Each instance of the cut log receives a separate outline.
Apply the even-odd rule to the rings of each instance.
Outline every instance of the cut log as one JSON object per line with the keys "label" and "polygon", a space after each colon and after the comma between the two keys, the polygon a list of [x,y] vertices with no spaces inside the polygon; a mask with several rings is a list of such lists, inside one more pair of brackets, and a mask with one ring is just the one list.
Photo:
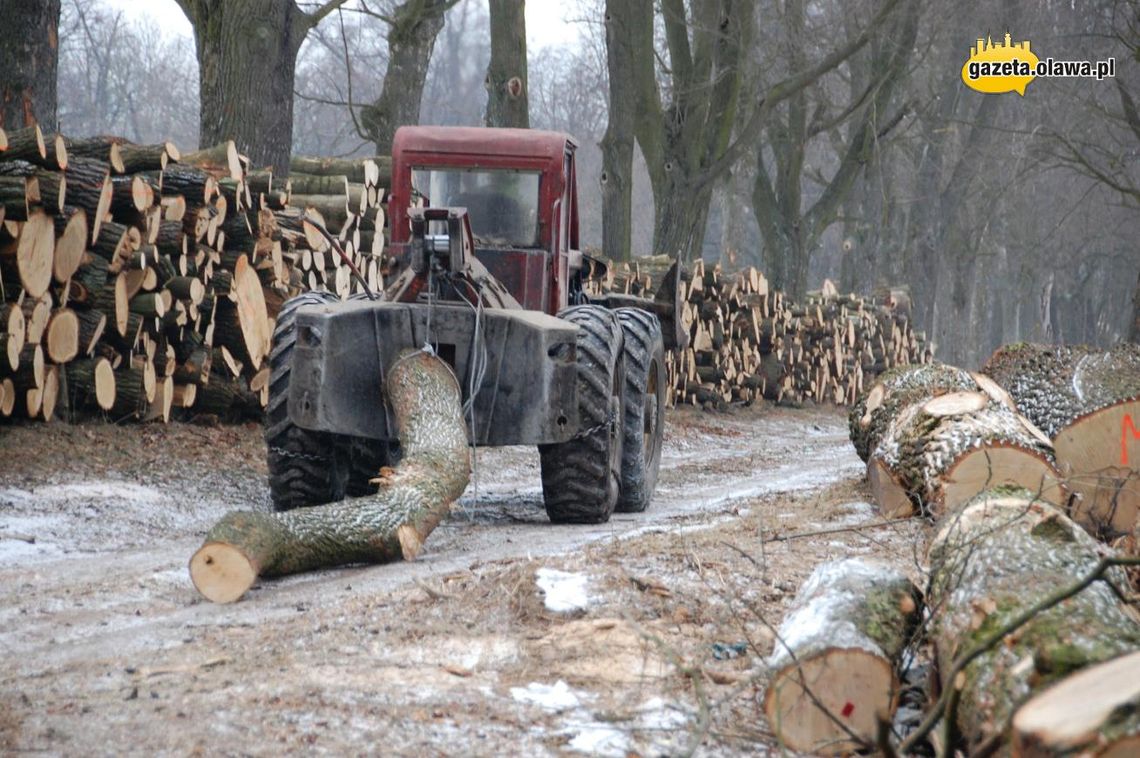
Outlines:
{"label": "cut log", "polygon": [[18,282],[28,295],[33,298],[40,298],[46,293],[51,283],[55,240],[55,230],[51,217],[40,211],[34,211],[20,230],[16,246],[8,251],[0,246],[0,277],[7,281]]}
{"label": "cut log", "polygon": [[869,464],[868,477],[885,515],[892,518],[906,515],[903,494],[925,513],[938,516],[984,490],[1007,485],[1023,487],[1058,505],[1066,503],[1067,491],[1053,462],[1053,447],[1038,434],[1033,434],[1029,422],[1008,407],[994,402],[982,392],[952,392],[904,407],[889,425]]}
{"label": "cut log", "polygon": [[73,310],[66,308],[59,308],[52,312],[45,331],[43,342],[48,360],[56,364],[64,364],[74,359],[79,352],[79,320]]}
{"label": "cut log", "polygon": [[14,384],[11,378],[0,379],[0,417],[6,418],[10,418],[14,412],[17,396]]}
{"label": "cut log", "polygon": [[1024,758],[1087,755],[1126,757],[1140,753],[1140,652],[1135,652],[1084,669],[1035,696],[1019,708],[1013,717],[1013,753]]}
{"label": "cut log", "polygon": [[191,166],[203,169],[217,177],[226,176],[235,180],[243,179],[245,170],[235,144],[231,139],[208,148],[183,155],[179,161],[182,165]]}
{"label": "cut log", "polygon": [[57,239],[55,243],[53,259],[53,275],[56,282],[64,283],[74,275],[80,265],[87,247],[87,230],[88,226],[85,211],[66,205],[62,212],[52,219]]}
{"label": "cut log", "polygon": [[104,411],[111,411],[115,404],[116,394],[115,373],[109,360],[102,357],[91,359],[82,359],[74,361],[66,365],[68,389],[72,394],[70,401],[72,408],[96,407]]}
{"label": "cut log", "polygon": [[89,239],[93,242],[98,239],[101,226],[110,209],[113,195],[113,188],[110,178],[110,166],[104,162],[91,159],[74,159],[71,164],[67,173],[69,190],[68,195],[68,204],[83,209],[86,214],[90,235]]}
{"label": "cut log", "polygon": [[1079,497],[1073,509],[1072,517],[1095,534],[1107,540],[1135,532],[1140,528],[1140,397],[1120,401],[1074,419],[1058,433],[1055,444],[1058,467],[1072,489]]}
{"label": "cut log", "polygon": [[858,454],[865,462],[879,444],[890,423],[904,407],[918,400],[926,400],[948,392],[978,390],[978,385],[969,372],[942,364],[934,363],[925,365],[899,367],[883,373],[875,384],[853,405],[849,415],[849,432]]}
{"label": "cut log", "polygon": [[215,321],[217,325],[215,336],[217,344],[227,347],[237,359],[254,371],[260,368],[262,358],[266,353],[271,335],[265,301],[260,281],[245,255],[240,255],[234,270],[231,293],[232,300],[222,299],[218,301]]}
{"label": "cut log", "polygon": [[213,602],[231,602],[241,598],[259,576],[275,576],[352,563],[415,559],[425,540],[467,486],[469,471],[469,453],[458,384],[451,369],[438,358],[419,351],[405,351],[387,371],[387,393],[405,457],[391,475],[381,476],[379,493],[349,503],[303,508],[281,513],[231,512],[210,530],[203,545],[190,560],[190,575],[197,590]]}
{"label": "cut log", "polygon": [[[987,490],[943,518],[930,545],[928,557],[931,578],[927,601],[933,612],[930,629],[940,676],[952,676],[956,660],[973,650],[1035,604],[1072,585],[1098,567],[1104,548],[1052,505],[1021,489]],[[968,755],[1007,741],[1010,719],[1016,709],[1030,697],[1079,670],[1140,648],[1140,628],[1135,611],[1117,594],[1127,583],[1122,571],[1109,569],[1103,581],[1096,581],[1073,596],[1037,614],[967,665],[959,676],[942,682],[942,687],[959,689],[955,723]]]}
{"label": "cut log", "polygon": [[800,752],[843,754],[874,742],[879,719],[890,720],[897,704],[899,685],[896,673],[900,655],[907,646],[920,618],[920,594],[909,579],[893,568],[856,559],[846,559],[819,565],[801,588],[779,630],[775,649],[767,662],[773,673],[763,704],[769,724],[784,745]]}

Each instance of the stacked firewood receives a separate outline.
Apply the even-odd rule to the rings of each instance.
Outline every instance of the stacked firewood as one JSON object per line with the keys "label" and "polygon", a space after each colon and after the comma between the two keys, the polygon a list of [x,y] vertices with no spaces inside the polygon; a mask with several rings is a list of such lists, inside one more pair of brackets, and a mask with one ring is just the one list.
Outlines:
{"label": "stacked firewood", "polygon": [[[828,281],[821,290],[809,292],[802,303],[791,302],[781,291],[771,288],[764,275],[752,267],[730,275],[699,261],[681,275],[682,322],[690,340],[687,348],[665,358],[672,403],[718,407],[731,402],[751,402],[761,399],[798,406],[806,401],[852,405],[867,381],[893,366],[928,363],[934,354],[923,333],[914,331],[910,322],[910,299],[904,290],[885,289],[871,297],[842,294]],[[591,283],[595,291],[650,296],[672,262],[666,256],[655,256],[608,268],[606,275]]]}
{"label": "stacked firewood", "polygon": [[380,170],[374,161],[362,161],[363,181],[355,197],[345,177],[328,177],[329,192],[320,198],[340,198],[321,205],[336,221],[328,223],[321,210],[292,204],[290,184],[276,187],[269,172],[253,172],[231,142],[185,156],[169,143],[142,146],[109,136],[74,141],[33,127],[0,135],[0,417],[44,418],[102,410],[113,420],[168,418],[179,408],[221,416],[247,413],[258,416],[267,402],[269,370],[265,362],[277,313],[286,299],[307,289],[325,289],[346,297],[364,288],[350,273],[350,261],[372,287],[380,286],[384,218]]}

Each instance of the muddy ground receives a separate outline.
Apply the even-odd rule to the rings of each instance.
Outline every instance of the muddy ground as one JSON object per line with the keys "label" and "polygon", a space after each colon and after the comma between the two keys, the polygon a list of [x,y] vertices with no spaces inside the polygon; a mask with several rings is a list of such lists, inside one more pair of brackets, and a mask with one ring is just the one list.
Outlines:
{"label": "muddy ground", "polygon": [[[759,712],[773,632],[801,581],[823,560],[852,555],[878,557],[917,574],[914,547],[920,521],[880,525],[861,482],[862,466],[847,439],[844,418],[837,410],[740,409],[729,413],[675,412],[670,415],[658,493],[649,511],[594,526],[552,526],[542,510],[537,453],[526,448],[479,451],[477,480],[416,562],[321,572],[261,583],[239,603],[220,607],[200,599],[189,580],[185,564],[210,525],[231,508],[269,509],[259,427],[40,425],[0,429],[0,752],[97,755],[214,753],[259,755],[286,752],[442,755],[675,754],[697,746],[699,754],[760,754],[781,751]],[[536,581],[542,568],[567,572],[585,581],[586,608],[552,611]]]}

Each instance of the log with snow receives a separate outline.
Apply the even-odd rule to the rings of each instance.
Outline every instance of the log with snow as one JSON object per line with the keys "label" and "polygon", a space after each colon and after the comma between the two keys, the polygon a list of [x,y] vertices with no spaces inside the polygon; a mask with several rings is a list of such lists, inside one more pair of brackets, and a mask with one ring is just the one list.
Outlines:
{"label": "log with snow", "polygon": [[897,665],[918,620],[921,598],[913,583],[902,573],[888,566],[853,558],[820,564],[801,588],[779,630],[776,647],[768,662],[773,674],[763,705],[770,726],[785,745],[798,751],[844,753],[873,742],[880,718],[889,721],[897,704],[898,686]]}

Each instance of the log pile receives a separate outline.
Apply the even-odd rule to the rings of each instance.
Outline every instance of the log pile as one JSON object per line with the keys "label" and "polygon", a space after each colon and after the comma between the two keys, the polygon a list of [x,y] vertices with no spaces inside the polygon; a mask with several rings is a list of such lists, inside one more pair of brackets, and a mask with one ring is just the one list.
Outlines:
{"label": "log pile", "polygon": [[1085,346],[1036,345],[1020,343],[999,348],[981,370],[1007,388],[1017,407],[1052,439],[1059,469],[1077,496],[1070,513],[1079,523],[1105,539],[1131,534],[1140,522],[1140,346],[1126,343],[1107,350]]}
{"label": "log pile", "polygon": [[[690,404],[716,408],[732,402],[750,403],[762,399],[794,406],[808,402],[851,405],[873,377],[895,366],[928,363],[934,354],[923,333],[914,331],[910,323],[910,300],[903,290],[884,290],[871,297],[842,294],[828,281],[821,290],[810,292],[802,303],[794,303],[768,283],[764,275],[752,267],[730,275],[699,260],[681,275],[682,322],[690,339],[688,347],[665,358],[673,405]],[[606,274],[591,281],[589,291],[651,296],[672,261],[665,256],[654,256],[618,266],[608,265]]]}
{"label": "log pile", "polygon": [[102,411],[112,420],[169,418],[182,409],[221,416],[249,414],[259,418],[267,399],[269,372],[265,365],[275,316],[286,299],[306,289],[325,289],[346,297],[361,289],[327,239],[302,220],[307,216],[325,224],[322,209],[339,223],[328,225],[371,286],[380,287],[385,218],[381,171],[375,161],[361,161],[359,190],[342,177],[329,177],[317,209],[291,203],[291,186],[277,187],[268,172],[253,172],[231,142],[184,156],[172,144],[136,145],[112,136],[75,141],[31,127],[6,134],[6,147],[0,150],[0,417],[50,418]]}

